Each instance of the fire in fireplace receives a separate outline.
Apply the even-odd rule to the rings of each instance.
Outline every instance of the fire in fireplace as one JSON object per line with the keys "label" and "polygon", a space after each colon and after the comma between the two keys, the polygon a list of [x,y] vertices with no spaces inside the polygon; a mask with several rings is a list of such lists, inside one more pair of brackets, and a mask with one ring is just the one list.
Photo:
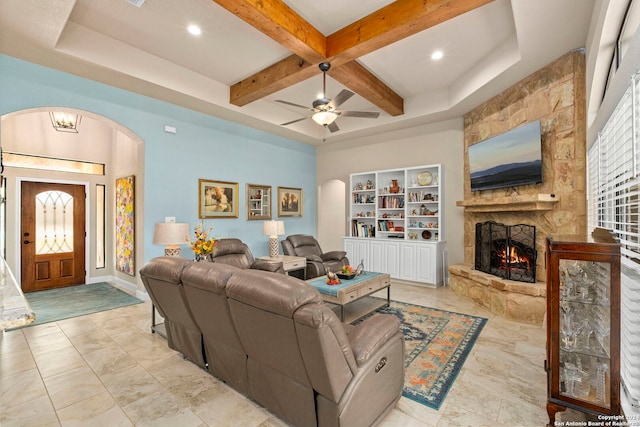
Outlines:
{"label": "fire in fireplace", "polygon": [[476,224],[475,259],[475,269],[481,271],[510,280],[535,283],[536,262],[537,254],[535,249],[536,227],[524,224],[513,225],[509,226],[492,221],[488,221]]}

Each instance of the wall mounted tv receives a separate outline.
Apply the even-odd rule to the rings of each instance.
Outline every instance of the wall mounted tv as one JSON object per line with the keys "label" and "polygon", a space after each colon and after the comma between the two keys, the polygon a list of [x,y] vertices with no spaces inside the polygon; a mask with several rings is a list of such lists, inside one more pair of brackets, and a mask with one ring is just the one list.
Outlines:
{"label": "wall mounted tv", "polygon": [[542,183],[542,176],[541,135],[540,120],[520,126],[500,135],[482,141],[470,146],[468,150],[471,190],[476,191]]}

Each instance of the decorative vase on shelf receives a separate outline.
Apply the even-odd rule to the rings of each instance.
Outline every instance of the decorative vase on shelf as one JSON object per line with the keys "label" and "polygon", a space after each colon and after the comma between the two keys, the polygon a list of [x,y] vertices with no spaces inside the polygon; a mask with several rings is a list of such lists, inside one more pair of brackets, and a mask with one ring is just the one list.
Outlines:
{"label": "decorative vase on shelf", "polygon": [[205,262],[208,260],[209,254],[196,254],[195,257],[195,261],[198,262]]}
{"label": "decorative vase on shelf", "polygon": [[389,192],[392,193],[398,193],[400,189],[399,185],[398,184],[398,180],[396,179],[392,179],[391,181],[391,185],[389,189]]}

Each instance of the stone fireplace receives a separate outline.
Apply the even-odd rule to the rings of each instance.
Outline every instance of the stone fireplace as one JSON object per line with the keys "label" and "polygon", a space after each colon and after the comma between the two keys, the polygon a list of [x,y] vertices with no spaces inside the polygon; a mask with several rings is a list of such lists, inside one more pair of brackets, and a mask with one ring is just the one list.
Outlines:
{"label": "stone fireplace", "polygon": [[[465,173],[464,198],[456,204],[464,210],[464,263],[449,266],[449,285],[454,293],[472,300],[492,312],[513,320],[541,325],[546,311],[546,290],[545,245],[547,236],[561,234],[581,234],[586,232],[586,214],[585,69],[584,52],[572,51],[466,114],[464,118]],[[542,184],[520,186],[515,189],[497,189],[472,192],[469,180],[468,147],[476,143],[537,119],[541,121],[543,180]],[[476,244],[476,225],[489,222],[511,226],[522,224],[535,227],[535,236],[524,245],[533,250],[535,265],[532,272],[522,272],[523,261],[515,259],[509,267],[500,265],[499,249],[491,248],[488,255],[476,253],[484,248]],[[519,251],[523,250],[521,239],[514,245],[512,228],[510,236],[496,238]],[[476,269],[478,260],[480,267],[486,263],[500,274],[494,275]],[[522,275],[527,281],[513,281],[514,268],[516,275]],[[485,228],[480,233],[490,233]]]}

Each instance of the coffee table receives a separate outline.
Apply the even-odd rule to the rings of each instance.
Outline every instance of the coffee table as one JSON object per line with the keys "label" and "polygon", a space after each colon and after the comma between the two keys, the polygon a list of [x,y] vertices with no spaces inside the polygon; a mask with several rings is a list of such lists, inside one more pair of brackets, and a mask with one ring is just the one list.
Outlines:
{"label": "coffee table", "polygon": [[[338,285],[328,285],[326,282],[326,275],[308,280],[306,282],[317,288],[321,294],[324,301],[339,307],[341,321],[350,323],[382,307],[388,306],[390,302],[390,275],[385,273],[368,272],[364,271],[361,275],[350,280],[342,279],[342,283]],[[370,297],[370,295],[386,288],[387,290],[387,298],[385,299]]]}

